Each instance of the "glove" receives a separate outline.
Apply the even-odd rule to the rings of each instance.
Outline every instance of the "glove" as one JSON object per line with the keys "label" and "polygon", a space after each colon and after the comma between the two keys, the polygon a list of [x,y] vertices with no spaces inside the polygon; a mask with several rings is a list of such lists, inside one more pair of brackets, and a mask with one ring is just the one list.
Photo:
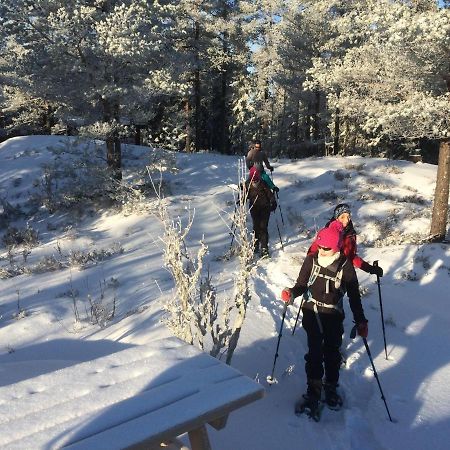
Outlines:
{"label": "glove", "polygon": [[273,188],[273,191],[276,193],[278,193],[280,189],[276,186]]}
{"label": "glove", "polygon": [[370,268],[370,273],[373,274],[377,275],[378,277],[382,277],[383,275],[383,270],[380,266],[376,265],[372,265]]}
{"label": "glove", "polygon": [[368,336],[368,322],[362,322],[357,325],[357,331],[358,335],[364,338],[367,338]]}
{"label": "glove", "polygon": [[291,291],[290,288],[284,288],[281,294],[281,297],[284,302],[288,304],[288,305],[293,303],[293,296]]}
{"label": "glove", "polygon": [[273,167],[269,167],[271,168],[269,169],[271,173],[275,170],[274,169]]}

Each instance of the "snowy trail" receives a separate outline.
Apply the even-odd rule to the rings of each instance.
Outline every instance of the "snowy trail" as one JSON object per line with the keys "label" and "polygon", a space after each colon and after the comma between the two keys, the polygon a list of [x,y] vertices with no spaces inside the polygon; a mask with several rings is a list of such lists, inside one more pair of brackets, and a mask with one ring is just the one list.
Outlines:
{"label": "snowy trail", "polygon": [[[282,339],[280,345],[278,366],[275,374],[278,384],[275,389],[269,387],[271,396],[283,395],[280,390],[289,390],[294,378],[300,389],[287,404],[289,417],[288,426],[301,436],[301,441],[307,443],[308,450],[361,450],[361,442],[364,442],[364,450],[385,450],[383,444],[379,442],[371,425],[364,417],[364,411],[360,409],[362,404],[369,404],[375,394],[374,387],[375,380],[369,384],[363,373],[368,370],[366,357],[361,350],[355,352],[351,350],[352,342],[343,341],[343,347],[348,353],[347,365],[341,369],[340,389],[345,401],[342,411],[333,411],[324,406],[320,423],[316,423],[304,416],[298,417],[294,415],[293,406],[306,384],[303,355],[307,352],[306,337],[301,327],[301,314],[294,335],[292,333],[301,299],[297,299],[294,305],[290,306],[286,317]],[[270,260],[257,267],[254,288],[266,313],[271,315],[278,329],[281,320],[279,295],[283,286],[293,286],[300,266],[301,256],[292,247],[289,252],[276,251]],[[279,270],[279,265],[283,265],[288,273]],[[300,248],[299,253],[306,249]],[[272,272],[278,276],[272,277]]]}

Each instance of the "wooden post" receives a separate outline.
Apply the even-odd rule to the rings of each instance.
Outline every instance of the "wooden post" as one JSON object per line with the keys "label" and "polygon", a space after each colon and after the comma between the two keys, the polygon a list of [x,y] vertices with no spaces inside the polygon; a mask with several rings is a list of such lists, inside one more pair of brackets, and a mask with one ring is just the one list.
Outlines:
{"label": "wooden post", "polygon": [[191,444],[192,450],[212,450],[206,428],[207,427],[203,425],[203,426],[188,432],[189,438]]}

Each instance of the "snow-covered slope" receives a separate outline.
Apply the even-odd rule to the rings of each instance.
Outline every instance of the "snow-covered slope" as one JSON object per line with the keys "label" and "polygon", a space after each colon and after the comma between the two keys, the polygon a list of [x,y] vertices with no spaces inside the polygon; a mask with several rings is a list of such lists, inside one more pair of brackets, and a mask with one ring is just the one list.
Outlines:
{"label": "snow-covered slope", "polygon": [[[271,259],[255,266],[253,296],[232,365],[267,386],[267,397],[233,414],[224,430],[210,432],[214,449],[230,450],[296,448],[328,450],[446,449],[450,427],[450,353],[445,346],[450,337],[448,298],[450,275],[450,246],[442,244],[421,244],[421,239],[429,230],[436,166],[378,159],[336,157],[275,161],[274,181],[280,188],[280,208],[269,222]],[[68,138],[50,136],[17,137],[0,144],[0,197],[3,206],[29,213],[27,217],[18,214],[13,225],[21,230],[31,229],[38,233],[38,242],[25,257],[21,245],[9,249],[2,243],[0,257],[0,386],[114,352],[128,345],[139,345],[170,333],[161,322],[162,303],[173,294],[173,280],[163,266],[160,236],[163,228],[154,215],[146,214],[121,214],[113,210],[87,208],[50,214],[42,208],[32,211],[32,197],[42,192],[43,166],[58,158],[67,162],[73,156],[66,152]],[[394,423],[390,422],[361,339],[350,341],[351,314],[347,314],[343,349],[348,362],[341,372],[341,388],[345,396],[345,408],[339,412],[325,410],[320,424],[293,415],[293,404],[305,389],[304,358],[306,339],[301,326],[291,335],[299,302],[289,308],[275,373],[278,383],[269,387],[265,381],[272,368],[282,309],[280,290],[294,283],[306,250],[315,233],[327,220],[335,205],[343,200],[351,204],[359,241],[359,255],[370,262],[378,260],[385,273],[381,286],[389,360],[385,360],[376,277],[357,271],[364,294],[363,303],[369,322],[369,344]],[[219,295],[232,289],[236,261],[224,259],[231,241],[227,224],[234,205],[233,192],[238,180],[238,157],[212,154],[175,154],[178,170],[164,175],[172,191],[167,197],[173,217],[186,217],[190,208],[195,211],[194,224],[186,244],[194,251],[203,236],[209,247],[207,262]],[[128,146],[124,150],[125,178],[138,169],[144,170],[151,156],[148,148]],[[116,303],[115,315],[103,329],[89,321],[89,296],[97,302],[102,295],[105,309]],[[83,269],[69,263],[91,252]],[[53,271],[48,271],[51,256],[55,262]],[[277,226],[285,245],[282,251]],[[1,397],[0,402],[10,402],[9,398]],[[81,317],[76,323],[75,312]]]}

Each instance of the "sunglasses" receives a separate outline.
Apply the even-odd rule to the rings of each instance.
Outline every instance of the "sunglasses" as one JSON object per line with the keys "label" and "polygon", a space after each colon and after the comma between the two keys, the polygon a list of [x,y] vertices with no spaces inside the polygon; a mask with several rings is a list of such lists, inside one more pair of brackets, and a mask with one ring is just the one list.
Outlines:
{"label": "sunglasses", "polygon": [[324,251],[329,251],[332,249],[328,247],[318,246],[318,248]]}

